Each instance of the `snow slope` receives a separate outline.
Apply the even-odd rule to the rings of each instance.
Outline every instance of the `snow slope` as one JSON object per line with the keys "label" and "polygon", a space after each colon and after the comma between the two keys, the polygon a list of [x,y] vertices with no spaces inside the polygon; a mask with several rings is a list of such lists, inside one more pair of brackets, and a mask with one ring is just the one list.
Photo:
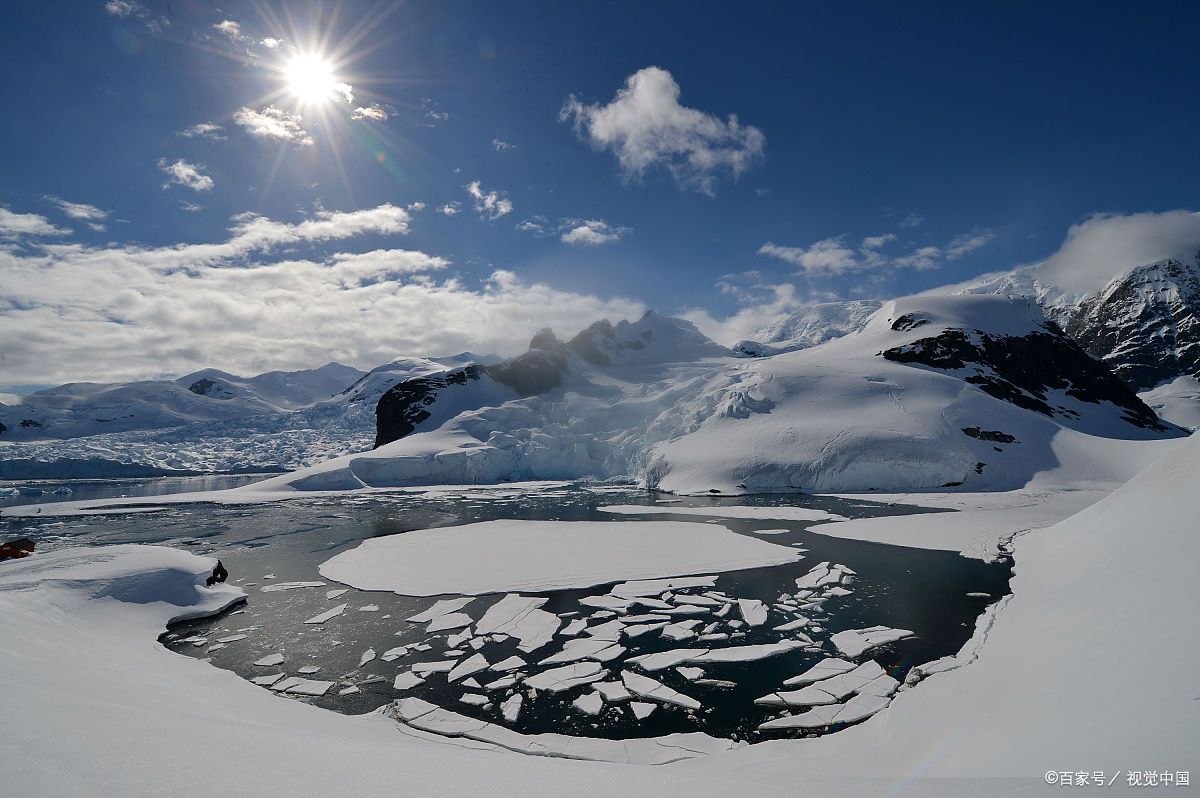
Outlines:
{"label": "snow slope", "polygon": [[30,394],[15,406],[0,405],[1,440],[8,441],[63,439],[122,432],[174,427],[199,422],[232,422],[261,415],[284,413],[323,400],[361,376],[362,372],[334,362],[317,369],[294,372],[270,372],[246,379],[210,368],[172,381],[145,381],[126,383],[71,383]]}
{"label": "snow slope", "polygon": [[[569,351],[560,384],[540,394],[489,404],[485,392],[495,389],[487,377],[440,389],[452,399],[453,414],[437,411],[441,393],[416,392],[412,399],[428,417],[404,429],[404,436],[365,454],[346,456],[263,483],[257,490],[327,490],[437,483],[474,483],[507,480],[631,476],[646,486],[679,492],[910,490],[961,486],[973,490],[1015,489],[1065,465],[1052,444],[1058,436],[1103,440],[1149,440],[1182,434],[1161,424],[1132,393],[1051,326],[1032,302],[995,296],[913,297],[885,304],[862,330],[817,347],[761,358],[714,358],[668,363],[674,345],[638,350],[634,365],[599,365]],[[1088,445],[1066,446],[1085,472]]]}

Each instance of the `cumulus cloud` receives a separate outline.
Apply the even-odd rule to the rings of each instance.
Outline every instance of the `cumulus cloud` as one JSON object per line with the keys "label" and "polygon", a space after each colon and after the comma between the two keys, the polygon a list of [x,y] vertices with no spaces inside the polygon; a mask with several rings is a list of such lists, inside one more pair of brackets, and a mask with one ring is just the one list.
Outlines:
{"label": "cumulus cloud", "polygon": [[1038,269],[1042,279],[1069,292],[1088,293],[1101,289],[1111,280],[1138,266],[1168,258],[1195,254],[1200,247],[1200,215],[1192,211],[1177,210],[1160,213],[1096,214],[1070,227],[1062,246]]}
{"label": "cumulus cloud", "polygon": [[57,227],[51,223],[44,217],[38,214],[16,213],[11,211],[4,206],[0,206],[0,239],[15,239],[27,236],[56,236],[67,235],[71,232],[66,229]]}
{"label": "cumulus cloud", "polygon": [[480,181],[474,180],[464,188],[474,201],[474,208],[481,218],[487,220],[494,220],[504,216],[513,211],[513,204],[506,196],[505,192],[496,190],[486,191],[482,188]]}
{"label": "cumulus cloud", "polygon": [[769,241],[758,248],[758,254],[778,259],[797,267],[810,276],[826,276],[884,268],[924,270],[937,268],[945,262],[959,259],[983,247],[995,237],[991,230],[976,230],[952,238],[945,246],[923,245],[902,254],[891,254],[884,251],[899,239],[892,233],[864,237],[857,248],[847,242],[847,236],[838,236],[818,241],[806,247],[779,245]]}
{"label": "cumulus cloud", "polygon": [[234,122],[245,129],[252,135],[266,139],[304,145],[313,145],[313,140],[303,126],[302,116],[273,106],[269,106],[261,110],[256,110],[246,107],[240,108],[234,115]]}
{"label": "cumulus cloud", "polygon": [[276,50],[284,43],[280,39],[273,37],[265,37],[260,42],[261,45],[271,50]]}
{"label": "cumulus cloud", "polygon": [[366,119],[374,121],[383,122],[387,121],[389,117],[387,110],[377,103],[373,103],[367,106],[355,108],[350,117],[355,120],[361,120]]}
{"label": "cumulus cloud", "polygon": [[439,212],[448,217],[458,214],[461,210],[461,204],[457,201],[453,201],[443,205],[438,208],[438,212]]}
{"label": "cumulus cloud", "polygon": [[163,190],[167,189],[172,185],[181,185],[196,191],[208,191],[214,187],[214,182],[211,177],[201,172],[202,166],[192,164],[182,159],[170,163],[164,158],[159,158],[158,166],[167,176],[167,182],[163,184]]}
{"label": "cumulus cloud", "polygon": [[614,151],[625,179],[641,179],[650,168],[659,167],[667,169],[681,188],[713,195],[719,177],[725,172],[736,178],[764,154],[765,136],[758,128],[740,124],[733,113],[727,119],[679,104],[680,86],[667,70],[652,66],[640,70],[627,78],[625,84],[608,104],[584,104],[574,94],[569,97],[560,111],[560,121],[571,121],[577,134],[598,149]]}
{"label": "cumulus cloud", "polygon": [[[627,299],[603,299],[525,281],[509,271],[497,271],[479,281],[454,274],[450,262],[433,254],[394,248],[357,252],[351,239],[364,234],[400,235],[408,230],[409,216],[403,208],[387,205],[350,212],[320,213],[291,224],[254,215],[237,216],[228,234],[217,241],[166,246],[50,244],[30,245],[30,251],[0,250],[0,273],[5,274],[5,291],[0,300],[0,340],[21,340],[22,346],[6,350],[5,381],[12,384],[126,380],[213,366],[240,373],[308,367],[334,359],[367,368],[392,359],[398,354],[441,354],[466,350],[512,353],[523,350],[534,331],[548,325],[569,336],[598,318],[637,318],[645,307]],[[311,242],[338,240],[337,254],[325,255]]]}
{"label": "cumulus cloud", "polygon": [[200,122],[179,132],[179,135],[188,138],[203,138],[215,141],[225,140],[225,136],[221,125],[211,122]]}
{"label": "cumulus cloud", "polygon": [[703,333],[714,340],[727,346],[751,337],[758,331],[787,315],[811,303],[811,298],[804,298],[793,283],[772,284],[764,281],[758,272],[752,271],[734,275],[725,275],[718,283],[718,288],[724,293],[733,297],[739,306],[735,312],[723,318],[715,317],[705,309],[691,309],[679,315],[695,324]]}
{"label": "cumulus cloud", "polygon": [[566,221],[565,225],[567,229],[560,235],[560,240],[570,245],[594,246],[618,242],[632,231],[627,227],[615,227],[602,220],[591,220],[575,219]]}

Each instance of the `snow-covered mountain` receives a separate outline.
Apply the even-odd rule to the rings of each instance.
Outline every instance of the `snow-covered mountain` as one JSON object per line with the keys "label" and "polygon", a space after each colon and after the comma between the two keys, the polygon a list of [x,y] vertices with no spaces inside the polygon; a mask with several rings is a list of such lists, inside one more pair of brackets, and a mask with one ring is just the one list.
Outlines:
{"label": "snow-covered mountain", "polygon": [[972,293],[991,293],[1032,298],[1089,353],[1105,361],[1121,379],[1137,390],[1146,390],[1180,376],[1200,376],[1200,252],[1137,266],[1109,282],[1101,291],[1081,297],[1070,297],[1041,280],[1039,266],[1028,267],[979,281],[961,290]]}
{"label": "snow-covered mountain", "polygon": [[882,303],[875,300],[855,300],[851,301],[819,303],[802,308],[757,331],[751,339],[738,342],[733,348],[740,353],[757,357],[801,349],[819,345],[863,328],[870,317],[881,307]]}
{"label": "snow-covered mountain", "polygon": [[142,381],[123,383],[71,383],[27,395],[18,405],[0,405],[0,441],[16,441],[64,439],[123,432],[161,429],[199,423],[233,422],[257,416],[290,412],[327,398],[363,373],[338,363],[330,363],[320,368],[293,372],[270,372],[247,379],[210,368],[175,380]]}
{"label": "snow-covered mountain", "polygon": [[[637,322],[654,330],[629,363],[614,362],[612,350],[599,359],[588,344],[591,334],[563,343],[549,331],[539,332],[524,355],[493,365],[456,368],[398,383],[380,400],[377,450],[344,457],[273,480],[274,486],[318,490],[430,483],[468,483],[523,479],[628,477],[648,486],[683,492],[929,488],[965,485],[975,489],[1005,489],[1026,484],[1036,473],[1057,467],[1063,440],[1157,438],[1183,434],[1161,420],[1100,362],[1088,356],[1030,301],[996,296],[915,297],[884,304],[861,330],[817,346],[765,357],[711,356],[720,350],[686,322],[656,316]],[[690,359],[679,358],[675,340],[689,340]]]}

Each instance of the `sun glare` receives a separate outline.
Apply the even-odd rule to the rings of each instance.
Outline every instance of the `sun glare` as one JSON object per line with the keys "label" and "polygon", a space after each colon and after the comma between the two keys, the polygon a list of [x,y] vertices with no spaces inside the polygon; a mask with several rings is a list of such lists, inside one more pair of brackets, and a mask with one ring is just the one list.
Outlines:
{"label": "sun glare", "polygon": [[323,103],[336,99],[341,85],[334,79],[332,63],[318,56],[305,54],[297,54],[290,59],[285,70],[285,77],[289,91],[304,105],[314,105]]}

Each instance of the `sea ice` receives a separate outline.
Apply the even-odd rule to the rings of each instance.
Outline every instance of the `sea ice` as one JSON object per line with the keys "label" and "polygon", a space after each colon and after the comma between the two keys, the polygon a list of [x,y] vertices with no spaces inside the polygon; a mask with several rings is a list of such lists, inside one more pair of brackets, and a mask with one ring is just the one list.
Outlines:
{"label": "sea ice", "polygon": [[424,679],[411,671],[399,674],[395,677],[393,685],[394,689],[398,691],[408,690],[424,682]]}
{"label": "sea ice", "polygon": [[767,620],[768,614],[767,607],[760,601],[752,599],[738,599],[738,606],[740,614],[748,626],[753,627],[761,625]]}
{"label": "sea ice", "polygon": [[700,709],[701,704],[693,698],[678,692],[655,680],[645,676],[628,671],[623,671],[621,675],[623,683],[630,693],[637,697],[694,710]]}
{"label": "sea ice", "polygon": [[441,672],[448,673],[458,664],[456,660],[451,659],[447,660],[431,661],[417,663],[413,664],[411,669],[414,674],[421,675]]}
{"label": "sea ice", "polygon": [[465,613],[457,612],[453,612],[434,618],[425,629],[427,634],[454,629],[459,629],[468,626],[472,623],[472,618]]}
{"label": "sea ice", "polygon": [[359,669],[364,666],[376,658],[376,650],[369,648],[361,656],[358,665]]}
{"label": "sea ice", "polygon": [[479,706],[489,703],[488,697],[480,694],[467,693],[460,696],[459,701],[470,705]]}
{"label": "sea ice", "polygon": [[226,644],[248,638],[248,634],[236,634],[233,635],[216,639],[216,643],[222,644]]}
{"label": "sea ice", "polygon": [[603,662],[611,659],[624,653],[625,649],[605,639],[587,637],[578,639],[569,640],[564,646],[562,650],[540,661],[539,665],[547,665],[573,662],[584,659],[591,659]]}
{"label": "sea ice", "polygon": [[491,666],[490,670],[498,672],[506,672],[525,667],[527,663],[519,656],[513,655]]}
{"label": "sea ice", "polygon": [[584,694],[576,698],[572,703],[575,708],[589,715],[595,716],[601,712],[604,703],[600,693],[593,691]]}
{"label": "sea ice", "polygon": [[476,626],[476,633],[482,635],[497,633],[508,634],[519,639],[518,649],[527,653],[533,651],[550,642],[562,622],[557,616],[539,609],[548,600],[544,598],[527,597],[516,594],[508,594],[487,610]]}
{"label": "sea ice", "polygon": [[913,631],[902,629],[894,629],[883,626],[867,627],[869,628],[842,631],[831,635],[830,640],[840,652],[849,657],[856,657],[875,647],[899,640],[913,635]]}
{"label": "sea ice", "polygon": [[510,723],[515,723],[519,717],[523,702],[523,697],[521,693],[516,693],[504,701],[501,705],[502,714],[505,720]]}
{"label": "sea ice", "polygon": [[635,716],[639,720],[644,719],[656,710],[657,706],[656,704],[644,702],[632,702],[630,706]]}
{"label": "sea ice", "polygon": [[376,612],[379,610],[379,606],[374,604],[369,604],[358,608],[358,611],[363,612]]}
{"label": "sea ice", "polygon": [[784,681],[783,684],[789,686],[806,684],[819,681],[844,673],[855,670],[857,666],[853,663],[842,659],[832,658],[825,658],[802,673]]}
{"label": "sea ice", "polygon": [[609,673],[597,663],[589,661],[584,661],[548,670],[527,678],[524,683],[529,687],[538,690],[545,690],[549,692],[560,692],[576,686],[601,680]]}
{"label": "sea ice", "polygon": [[322,624],[329,620],[342,614],[346,609],[348,605],[344,603],[304,621],[305,624]]}
{"label": "sea ice", "polygon": [[[403,595],[428,596],[449,593],[476,595],[505,591],[544,591],[595,586],[623,578],[647,579],[668,578],[714,570],[727,571],[789,563],[801,558],[794,549],[736,533],[721,525],[676,521],[533,521],[512,519],[412,531],[402,535],[371,538],[321,564],[320,573],[327,578],[364,590],[390,590]],[[611,595],[633,597],[617,587]],[[465,550],[473,555],[467,559],[460,556]]]}
{"label": "sea ice", "polygon": [[298,669],[297,672],[304,675],[310,675],[319,672],[322,668],[318,666],[303,666]]}
{"label": "sea ice", "polygon": [[475,600],[473,596],[439,600],[427,610],[407,618],[406,620],[413,623],[424,623],[444,615],[460,610]]}
{"label": "sea ice", "polygon": [[388,650],[380,655],[380,659],[385,662],[390,662],[404,656],[408,653],[408,646],[399,646]]}
{"label": "sea ice", "polygon": [[250,680],[255,684],[263,686],[270,686],[274,684],[286,675],[282,673],[281,673],[257,677],[255,677]]}
{"label": "sea ice", "polygon": [[299,581],[295,582],[280,582],[261,587],[260,592],[279,592],[304,588],[321,587],[326,585],[326,582],[314,581],[302,582]]}
{"label": "sea ice", "polygon": [[280,653],[275,653],[266,656],[252,663],[256,666],[268,667],[281,664],[284,660],[284,656]]}
{"label": "sea ice", "polygon": [[836,715],[844,708],[840,703],[823,706],[817,706],[805,712],[795,715],[790,715],[764,722],[758,726],[759,730],[769,731],[774,730],[822,728],[832,724]]}
{"label": "sea ice", "polygon": [[622,682],[611,681],[613,682],[597,682],[593,684],[593,688],[603,697],[604,701],[611,703],[619,703],[631,700],[631,695]]}
{"label": "sea ice", "polygon": [[326,599],[334,599],[350,591],[347,589],[334,589],[326,592]]}
{"label": "sea ice", "polygon": [[488,660],[481,654],[477,653],[462,661],[449,672],[447,678],[447,682],[453,682],[459,680],[488,669],[489,665]]}
{"label": "sea ice", "polygon": [[[331,681],[325,681],[305,679],[297,679],[295,683],[289,684],[280,691],[288,694],[314,696],[323,696],[335,683]],[[279,689],[277,685],[271,689]]]}

